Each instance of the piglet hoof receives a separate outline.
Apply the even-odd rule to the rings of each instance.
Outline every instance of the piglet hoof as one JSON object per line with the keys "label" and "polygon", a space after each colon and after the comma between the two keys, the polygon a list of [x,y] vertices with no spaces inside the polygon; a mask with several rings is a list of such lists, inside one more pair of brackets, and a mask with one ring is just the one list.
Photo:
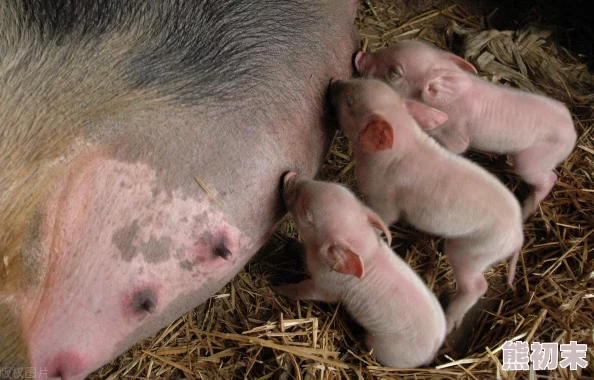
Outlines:
{"label": "piglet hoof", "polygon": [[529,219],[536,214],[539,209],[539,204],[532,199],[533,195],[532,193],[531,196],[526,200],[522,206],[522,220],[525,222]]}
{"label": "piglet hoof", "polygon": [[455,324],[448,319],[447,318],[446,327],[446,335],[448,335],[455,330],[457,326],[455,326]]}
{"label": "piglet hoof", "polygon": [[446,335],[447,335],[456,330],[461,324],[463,317],[455,316],[450,316],[446,315]]}

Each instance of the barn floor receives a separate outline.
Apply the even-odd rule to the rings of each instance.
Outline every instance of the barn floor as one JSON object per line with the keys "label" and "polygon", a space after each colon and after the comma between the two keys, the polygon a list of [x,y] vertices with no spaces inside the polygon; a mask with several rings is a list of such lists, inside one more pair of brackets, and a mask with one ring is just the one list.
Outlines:
{"label": "barn floor", "polygon": [[[234,279],[205,305],[187,314],[154,336],[134,346],[130,351],[93,374],[89,379],[374,379],[408,378],[413,379],[594,379],[594,79],[585,61],[592,58],[592,19],[580,12],[581,0],[568,5],[534,5],[535,1],[411,1],[373,0],[370,6],[361,1],[357,21],[364,50],[373,51],[403,39],[421,38],[465,56],[479,68],[480,74],[490,80],[546,94],[565,102],[572,110],[579,139],[573,153],[558,170],[559,180],[539,212],[525,224],[526,237],[516,276],[515,291],[504,287],[508,264],[502,263],[486,273],[492,288],[458,336],[447,341],[430,367],[412,370],[382,368],[362,345],[362,329],[356,326],[340,306],[314,302],[294,302],[275,295],[270,288],[270,284],[303,279],[303,267],[296,249],[290,239],[297,235],[289,221]],[[502,345],[507,340],[567,343],[572,340],[588,344],[588,368],[576,371],[558,368],[551,371],[502,371]],[[441,240],[427,236],[407,226],[399,224],[392,227],[393,247],[423,278],[441,300],[455,291],[451,271],[441,251]],[[345,136],[337,135],[319,178],[353,186],[353,163]],[[528,190],[514,174],[509,162],[502,158],[472,152],[467,155],[493,172],[522,199]],[[496,27],[500,32],[479,33]],[[534,21],[539,27],[528,27]]]}

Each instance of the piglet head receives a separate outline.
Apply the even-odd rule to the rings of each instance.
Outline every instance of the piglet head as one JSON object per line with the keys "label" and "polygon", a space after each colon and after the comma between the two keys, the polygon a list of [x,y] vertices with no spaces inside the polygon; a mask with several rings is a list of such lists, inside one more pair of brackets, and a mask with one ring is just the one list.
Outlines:
{"label": "piglet head", "polygon": [[341,128],[349,138],[355,148],[359,147],[368,152],[377,152],[394,148],[397,137],[394,128],[394,120],[390,118],[395,108],[402,108],[404,104],[399,96],[386,84],[377,80],[353,79],[354,80],[337,81],[333,82],[330,89],[330,99]]}
{"label": "piglet head", "polygon": [[477,70],[471,63],[456,55],[446,51],[438,49],[428,44],[417,41],[401,41],[386,49],[373,53],[366,53],[360,52],[355,59],[355,66],[358,72],[362,77],[380,79],[387,82],[398,92],[406,98],[420,98],[420,93],[427,78],[434,70],[449,70],[455,72],[464,72],[476,74]]}
{"label": "piglet head", "polygon": [[419,133],[418,123],[424,129],[432,129],[444,123],[448,118],[446,114],[436,109],[414,101],[406,101],[396,92],[385,83],[378,80],[354,79],[345,81],[336,81],[332,83],[330,90],[331,103],[336,113],[340,126],[355,146],[356,150],[359,146],[364,152],[371,153],[390,150],[402,150],[407,148],[405,142],[412,134]]}
{"label": "piglet head", "polygon": [[309,249],[314,249],[318,259],[332,269],[341,273],[352,275],[361,278],[363,273],[364,262],[370,259],[377,249],[380,243],[375,229],[380,229],[385,233],[391,244],[391,236],[387,228],[376,214],[360,202],[349,190],[338,184],[305,179],[293,172],[289,172],[283,178],[283,197],[301,237]]}

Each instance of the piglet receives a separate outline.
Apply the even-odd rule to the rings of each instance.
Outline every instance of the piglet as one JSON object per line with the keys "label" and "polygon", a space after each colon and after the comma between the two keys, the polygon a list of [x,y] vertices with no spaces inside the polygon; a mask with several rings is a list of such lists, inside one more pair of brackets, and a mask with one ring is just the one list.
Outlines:
{"label": "piglet", "polygon": [[481,151],[512,155],[516,172],[534,189],[523,204],[522,214],[525,220],[537,211],[539,203],[546,197],[556,182],[555,167],[569,156],[576,142],[576,133],[570,112],[564,104],[550,98],[488,82],[478,77],[474,66],[460,57],[420,42],[404,41],[396,44],[392,47],[372,54],[358,53],[355,60],[356,68],[362,76],[383,79],[402,95],[418,100],[447,114],[449,120],[441,125],[419,123],[425,129],[447,149],[455,153],[462,153],[469,147]]}
{"label": "piglet", "polygon": [[[283,197],[306,247],[306,263],[311,278],[298,283],[275,287],[276,292],[294,299],[304,299],[328,302],[342,302],[346,309],[366,331],[366,344],[375,354],[378,361],[385,366],[405,368],[417,367],[431,362],[445,338],[445,316],[438,301],[415,272],[389,248],[391,238],[388,230],[377,215],[355,198],[353,194],[341,185],[304,179],[290,171],[284,178]],[[388,239],[388,245],[379,237],[376,228],[385,232]]]}
{"label": "piglet", "polygon": [[444,250],[452,267],[459,289],[446,310],[448,332],[460,324],[465,314],[487,290],[487,283],[482,272],[495,263],[511,256],[508,282],[511,286],[523,237],[520,206],[513,194],[491,174],[473,163],[444,149],[422,131],[410,113],[427,123],[440,124],[448,118],[444,113],[416,102],[406,102],[385,83],[377,80],[356,79],[335,82],[331,85],[330,94],[340,125],[352,143],[356,162],[355,173],[358,186],[367,202],[388,225],[401,218],[420,230],[446,238]]}

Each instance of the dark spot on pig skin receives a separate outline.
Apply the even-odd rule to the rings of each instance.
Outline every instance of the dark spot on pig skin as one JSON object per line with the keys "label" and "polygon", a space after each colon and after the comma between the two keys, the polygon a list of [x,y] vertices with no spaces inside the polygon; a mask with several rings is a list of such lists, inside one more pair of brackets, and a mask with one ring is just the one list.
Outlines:
{"label": "dark spot on pig skin", "polygon": [[[141,227],[148,227],[150,228],[153,223],[153,218],[151,217],[146,217],[141,224]],[[160,216],[161,215],[157,215],[156,218],[158,219]]]}
{"label": "dark spot on pig skin", "polygon": [[150,287],[145,289],[137,292],[133,295],[133,299],[132,310],[136,313],[140,314],[145,312],[152,313],[156,312],[156,297],[154,292]]}
{"label": "dark spot on pig skin", "polygon": [[140,228],[138,221],[139,220],[135,220],[130,226],[124,227],[119,230],[113,235],[112,239],[112,243],[120,250],[122,259],[127,262],[129,262],[135,257],[137,253],[136,249],[132,245],[134,240],[137,235]]}
{"label": "dark spot on pig skin", "polygon": [[182,217],[180,221],[183,223],[188,223],[188,218],[186,217]]}
{"label": "dark spot on pig skin", "polygon": [[214,251],[215,255],[219,256],[224,259],[229,261],[232,257],[232,253],[231,252],[226,246],[223,241],[221,241],[214,247]]}
{"label": "dark spot on pig skin", "polygon": [[195,231],[192,235],[193,238],[203,240],[207,243],[211,242],[213,237],[212,233],[208,231],[200,232],[197,227],[204,226],[206,222],[207,224],[208,218],[205,211],[199,215],[195,215],[193,218],[193,226],[195,226]]}
{"label": "dark spot on pig skin", "polygon": [[146,262],[156,264],[163,262],[169,259],[170,255],[169,251],[171,246],[172,240],[168,237],[162,237],[158,239],[153,235],[152,235],[147,243],[142,243],[136,246],[133,245],[135,239],[140,229],[139,221],[134,219],[134,222],[129,226],[122,228],[115,233],[112,238],[112,242],[120,250],[122,259],[127,262],[130,262],[141,251]]}
{"label": "dark spot on pig skin", "polygon": [[145,261],[149,263],[157,264],[166,261],[170,258],[169,250],[171,246],[172,240],[170,237],[163,237],[156,239],[154,235],[152,235],[147,243],[139,245],[138,249],[142,251]]}
{"label": "dark spot on pig skin", "polygon": [[193,265],[190,261],[186,260],[183,261],[179,263],[181,264],[179,264],[182,269],[189,271],[191,271],[193,267]]}
{"label": "dark spot on pig skin", "polygon": [[185,258],[185,253],[186,247],[182,247],[184,248],[178,248],[174,254],[174,257],[179,260],[181,260]]}

